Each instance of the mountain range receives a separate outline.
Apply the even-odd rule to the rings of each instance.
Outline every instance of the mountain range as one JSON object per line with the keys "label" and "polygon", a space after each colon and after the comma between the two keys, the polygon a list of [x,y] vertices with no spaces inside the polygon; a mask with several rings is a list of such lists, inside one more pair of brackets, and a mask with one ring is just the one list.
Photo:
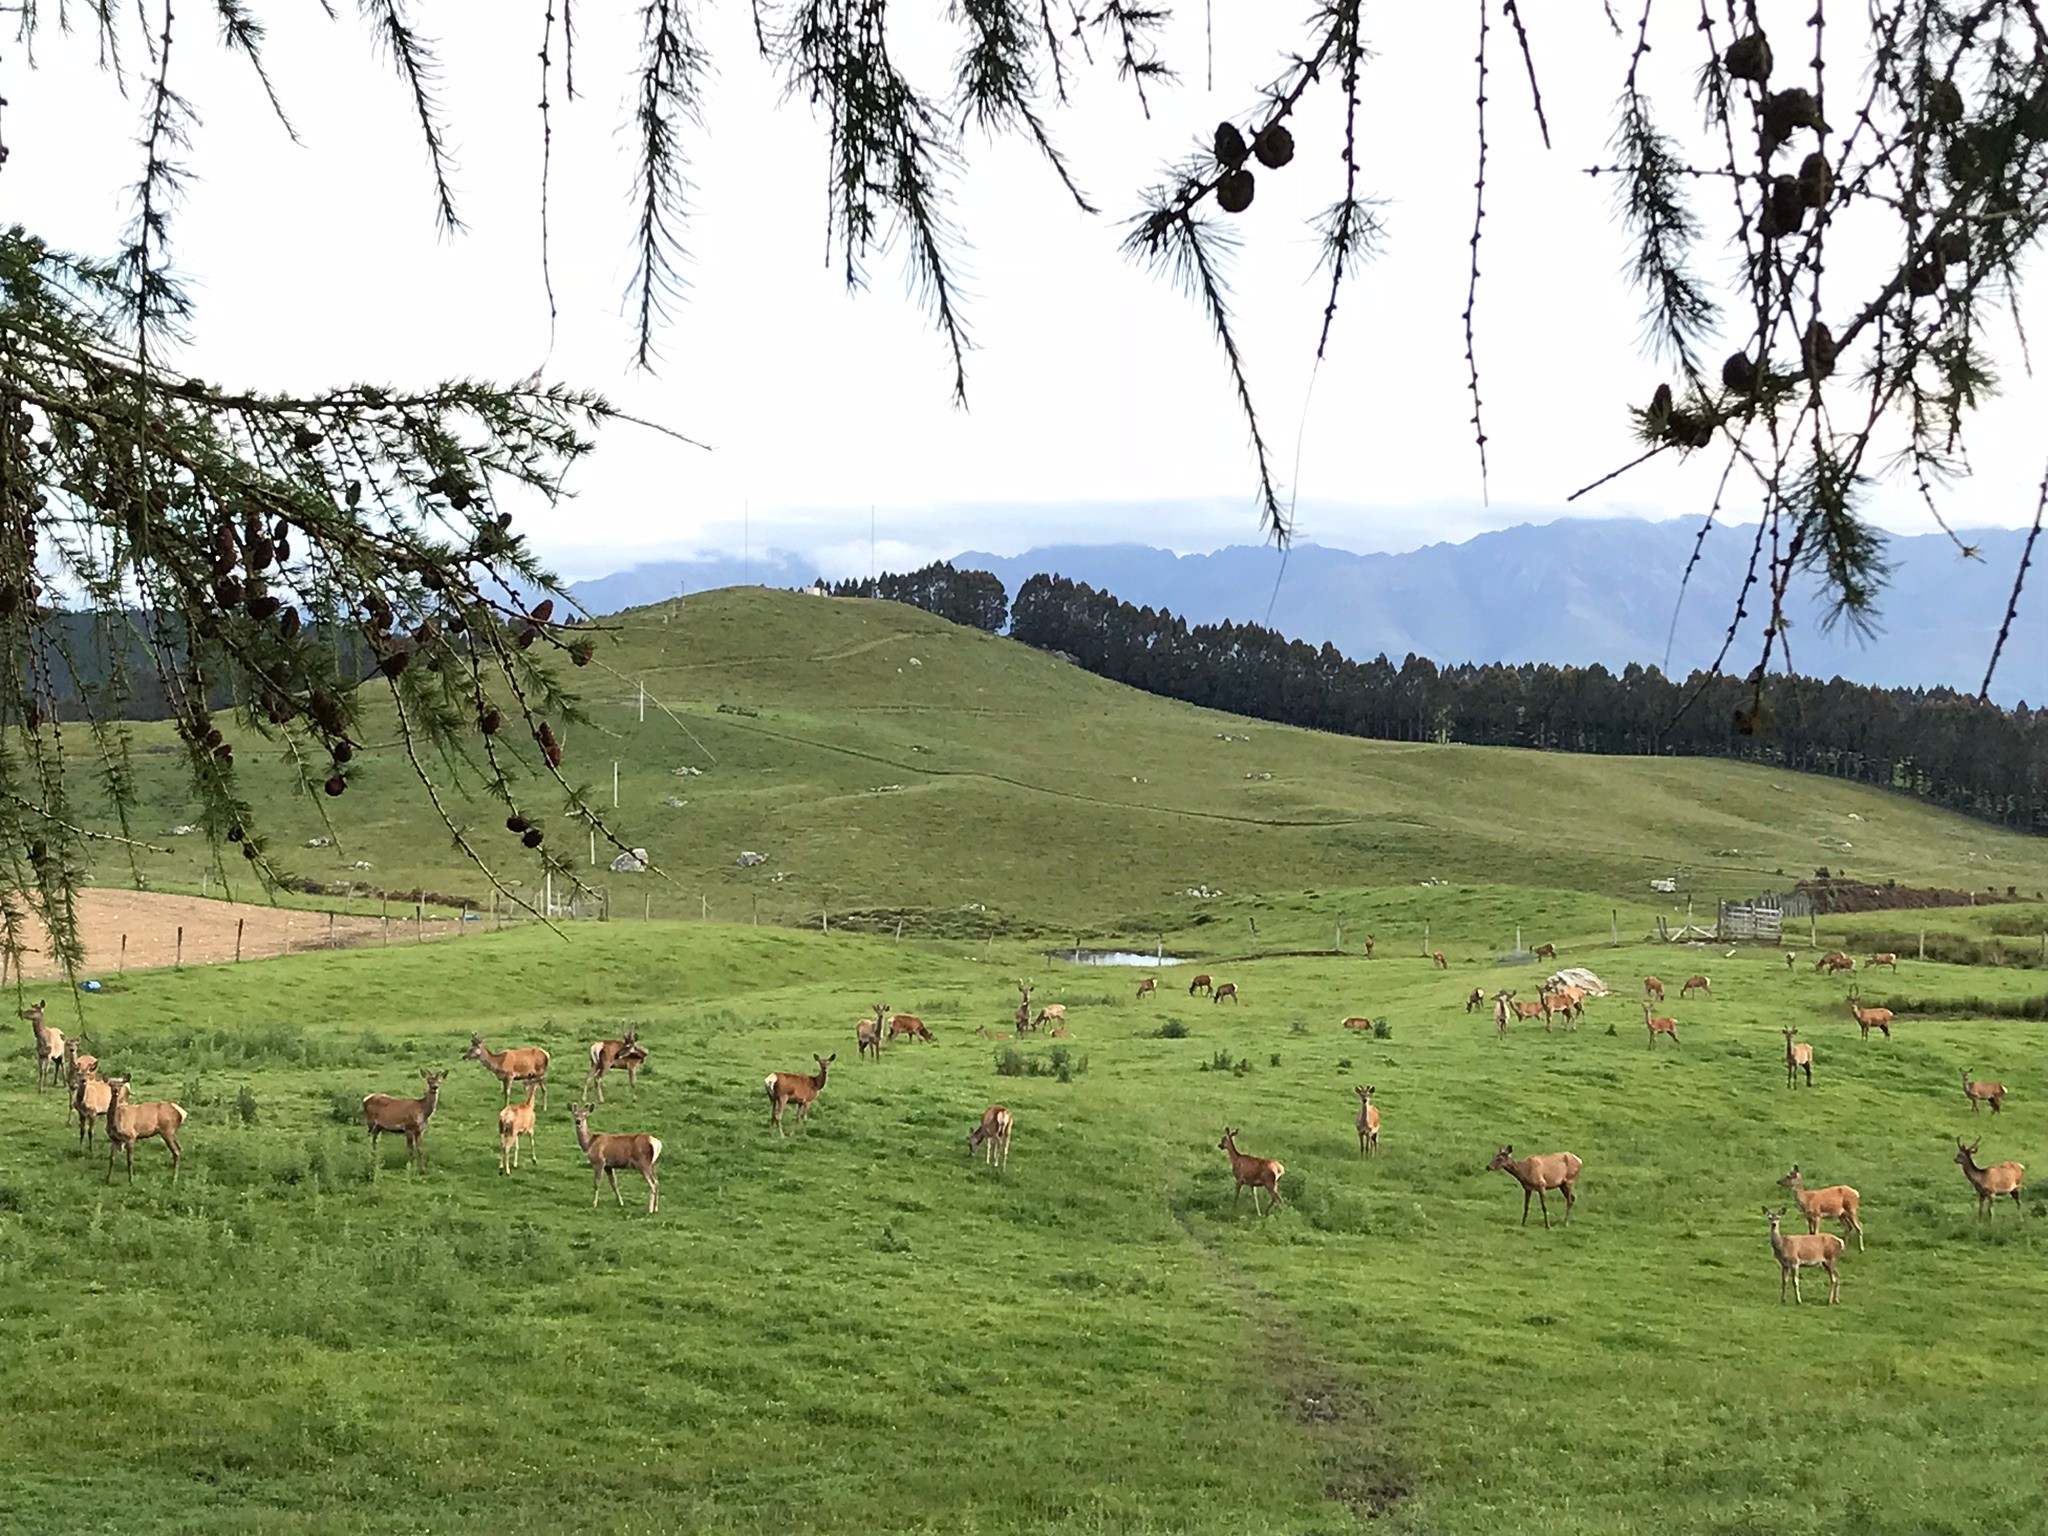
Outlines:
{"label": "mountain range", "polygon": [[[952,557],[954,566],[992,571],[1013,594],[1034,573],[1064,574],[1140,606],[1168,609],[1192,623],[1256,622],[1359,659],[1420,653],[1442,664],[1461,662],[1655,664],[1680,674],[1713,662],[1734,611],[1754,540],[1754,525],[1717,527],[1699,542],[1699,521],[1569,520],[1519,526],[1397,554],[1361,554],[1305,543],[1283,553],[1263,545],[1184,555],[1137,543],[1035,548],[1008,557],[970,549]],[[1977,688],[1982,680],[2026,538],[2025,530],[1983,529],[1960,534],[1982,557],[1967,560],[1944,534],[1894,536],[1886,552],[1893,569],[1872,634],[1856,635],[1844,624],[1828,630],[1812,578],[1799,577],[1788,595],[1792,660],[1799,673],[1888,686]],[[570,593],[591,612],[604,613],[707,588],[745,583],[794,588],[819,574],[804,557],[779,550],[744,562],[721,556],[646,565],[570,586]],[[2048,699],[2048,602],[2036,582],[2024,595],[1991,692],[2003,704]],[[1760,649],[1761,602],[1752,594],[1748,617],[1724,667],[1746,672]],[[1680,591],[1697,542],[1700,561]]]}

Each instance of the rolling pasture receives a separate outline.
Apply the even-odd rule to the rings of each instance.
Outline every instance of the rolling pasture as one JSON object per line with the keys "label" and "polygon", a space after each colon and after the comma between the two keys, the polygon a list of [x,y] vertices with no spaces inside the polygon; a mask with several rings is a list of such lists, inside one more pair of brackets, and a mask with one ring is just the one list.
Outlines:
{"label": "rolling pasture", "polygon": [[[1836,981],[1760,952],[1608,946],[1605,896],[1488,888],[1274,898],[1207,927],[1201,967],[1241,987],[1238,1006],[1186,996],[1187,967],[1161,969],[1158,998],[1134,1001],[1139,972],[1054,965],[1016,944],[906,942],[722,924],[618,923],[127,977],[79,1003],[104,1067],[188,1109],[183,1178],[146,1142],[131,1186],[79,1151],[57,1094],[36,1095],[21,1024],[0,1093],[0,1388],[13,1411],[0,1447],[0,1525],[11,1530],[213,1532],[702,1531],[1808,1533],[2030,1531],[2048,1526],[2037,1448],[2048,1397],[2039,1351],[2048,1304],[2048,1106],[2039,1021],[1905,1018],[1861,1041]],[[1811,1184],[1856,1185],[1869,1248],[1844,1255],[1842,1305],[1782,1305],[1762,1208],[1793,1205],[1775,1181],[1797,1162]],[[661,1212],[649,1218],[637,1176],[597,1204],[568,1122],[589,1041],[630,1027],[651,1049],[636,1104],[614,1077],[593,1128],[660,1135]],[[1615,987],[1570,1034],[1463,1011],[1473,987],[1534,995],[1539,970],[1492,963],[1505,924],[1539,912],[1565,953]],[[498,1082],[461,1057],[471,1036],[554,1052],[536,1166],[497,1173]],[[1334,907],[1414,918],[1425,898],[1449,971],[1383,939],[1379,956],[1249,957],[1250,936],[1320,932]],[[1520,1225],[1520,1188],[1482,1166],[1507,1143],[1584,1159],[1572,1226]],[[415,1175],[389,1138],[373,1156],[355,1107],[366,1092],[418,1093],[422,1068],[451,1069]],[[2039,990],[2040,972],[1908,962],[1865,993],[2015,997]],[[1986,1222],[1953,1159],[1958,1134],[2031,1166],[2025,1220],[2007,1203]],[[838,1053],[806,1132],[770,1133],[762,1076]],[[1280,1212],[1256,1218],[1216,1144],[1227,1124],[1247,1151],[1285,1162]],[[1022,975],[1066,1009],[1073,1039],[1003,1041]],[[854,1025],[878,1003],[923,1017],[937,1037],[856,1059]],[[1007,1173],[968,1155],[965,1137],[993,1101],[1016,1113]],[[1638,1001],[1646,971],[1668,981],[1681,1044],[1648,1043]],[[1359,1156],[1354,1084],[1371,1084],[1383,1118],[1379,1153]],[[1815,1044],[1814,1087],[1786,1088],[1782,1027]],[[2004,1113],[1970,1112],[1958,1071],[2007,1083]],[[1712,976],[1711,999],[1678,1000],[1692,969]],[[1341,1028],[1347,1014],[1383,1021],[1385,1038]],[[997,1075],[1005,1051],[1042,1075]]]}

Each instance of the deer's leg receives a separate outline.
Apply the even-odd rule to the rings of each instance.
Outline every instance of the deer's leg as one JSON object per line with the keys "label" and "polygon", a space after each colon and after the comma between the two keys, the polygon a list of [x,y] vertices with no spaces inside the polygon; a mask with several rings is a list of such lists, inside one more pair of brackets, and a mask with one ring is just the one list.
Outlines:
{"label": "deer's leg", "polygon": [[1791,1271],[1781,1260],[1781,1289],[1780,1300],[1782,1305],[1785,1299],[1786,1283]]}
{"label": "deer's leg", "polygon": [[1525,1185],[1524,1188],[1524,1210],[1522,1220],[1522,1225],[1526,1226],[1528,1212],[1528,1208],[1533,1191],[1530,1187]]}
{"label": "deer's leg", "polygon": [[1572,1214],[1575,1207],[1575,1192],[1572,1184],[1566,1183],[1562,1188],[1566,1204],[1565,1224],[1569,1226]]}
{"label": "deer's leg", "polygon": [[602,1183],[602,1170],[593,1168],[593,1197],[592,1204],[594,1209],[598,1204]]}
{"label": "deer's leg", "polygon": [[135,1143],[133,1139],[126,1144],[126,1169],[128,1182],[132,1184],[133,1174],[133,1162]]}
{"label": "deer's leg", "polygon": [[649,1190],[648,1214],[652,1215],[656,1212],[658,1205],[658,1182],[650,1169],[645,1175]]}
{"label": "deer's leg", "polygon": [[1840,1276],[1835,1263],[1831,1262],[1826,1266],[1830,1278],[1829,1305],[1837,1304],[1839,1300]]}
{"label": "deer's leg", "polygon": [[1539,1206],[1542,1213],[1545,1230],[1550,1230],[1550,1225],[1547,1215],[1547,1193],[1539,1188],[1538,1193]]}
{"label": "deer's leg", "polygon": [[1792,1279],[1795,1303],[1803,1306],[1803,1294],[1801,1290],[1799,1274],[1800,1265],[1795,1263],[1792,1270]]}
{"label": "deer's leg", "polygon": [[163,1138],[171,1154],[173,1162],[173,1182],[177,1182],[182,1162],[182,1149],[175,1135],[171,1133],[166,1133]]}
{"label": "deer's leg", "polygon": [[620,1207],[623,1208],[623,1198],[617,1183],[616,1169],[608,1167],[605,1171],[607,1179],[615,1195],[615,1199]]}
{"label": "deer's leg", "polygon": [[2021,1220],[2025,1220],[2025,1213],[2020,1190],[2016,1188],[2010,1193]]}

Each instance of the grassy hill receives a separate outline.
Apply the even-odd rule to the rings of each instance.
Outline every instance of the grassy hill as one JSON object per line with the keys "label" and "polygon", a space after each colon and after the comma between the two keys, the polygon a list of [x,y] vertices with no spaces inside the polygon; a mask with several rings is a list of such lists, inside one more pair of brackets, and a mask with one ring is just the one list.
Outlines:
{"label": "grassy hill", "polygon": [[[582,683],[594,723],[567,733],[568,771],[610,815],[612,763],[619,763],[619,832],[649,850],[669,879],[594,874],[613,894],[615,914],[802,920],[858,909],[885,927],[905,914],[909,933],[1193,934],[1225,909],[1189,889],[1223,891],[1226,902],[1269,892],[1421,891],[1426,880],[1571,893],[1571,932],[1605,931],[1613,907],[1633,934],[1684,903],[1651,895],[1649,879],[1674,876],[1702,902],[1779,887],[1823,864],[1867,878],[2032,892],[2048,886],[2048,846],[1878,792],[1821,778],[1698,759],[1631,759],[1354,740],[1244,720],[1153,698],[1095,678],[1053,657],[892,604],[737,589],[619,615]],[[251,747],[241,760],[283,843],[336,834],[333,848],[288,850],[298,872],[332,880],[367,858],[374,884],[479,894],[487,888],[432,819],[410,768],[387,747],[364,754],[362,778],[341,802],[291,798],[282,768]],[[166,730],[139,729],[140,833],[154,837],[187,818]],[[172,839],[170,856],[144,855],[142,870],[161,884],[197,885],[204,850]],[[1302,932],[1322,944],[1338,909],[1360,929],[1381,921],[1372,896],[1317,903]],[[472,813],[482,840],[517,878],[535,867],[483,805]],[[1429,896],[1385,907],[1386,921],[1411,927],[1454,902]],[[576,852],[586,838],[555,806],[545,822],[554,846]],[[744,849],[767,856],[758,869],[735,864]]]}

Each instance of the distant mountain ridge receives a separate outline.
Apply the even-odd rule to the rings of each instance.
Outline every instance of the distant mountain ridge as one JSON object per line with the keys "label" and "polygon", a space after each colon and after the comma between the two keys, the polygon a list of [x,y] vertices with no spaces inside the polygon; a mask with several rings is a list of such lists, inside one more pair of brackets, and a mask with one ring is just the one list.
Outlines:
{"label": "distant mountain ridge", "polygon": [[[1138,544],[1038,547],[1011,557],[966,550],[952,564],[994,572],[1012,594],[1034,573],[1065,575],[1139,606],[1168,609],[1192,623],[1255,622],[1358,659],[1417,653],[1438,663],[1657,664],[1680,674],[1711,664],[1722,643],[1753,545],[1753,527],[1719,526],[1706,537],[1674,627],[1673,612],[1700,523],[1570,519],[1512,528],[1398,554],[1360,554],[1304,543],[1286,553],[1252,545],[1187,556]],[[1993,529],[1964,532],[1983,558],[1967,562],[1941,533],[1893,537],[1887,555],[1895,566],[1874,637],[1861,641],[1842,627],[1824,634],[1812,580],[1799,578],[1790,597],[1792,662],[1800,673],[1887,686],[1977,689],[2003,616],[2026,531]],[[640,567],[570,587],[572,594],[596,613],[746,580],[773,586],[803,586],[817,573],[803,557],[779,551],[743,562],[721,557]],[[2048,701],[2048,599],[2034,582],[2024,595],[1992,691],[2001,704]],[[1725,666],[1746,671],[1759,651],[1763,605],[1756,600]]]}

